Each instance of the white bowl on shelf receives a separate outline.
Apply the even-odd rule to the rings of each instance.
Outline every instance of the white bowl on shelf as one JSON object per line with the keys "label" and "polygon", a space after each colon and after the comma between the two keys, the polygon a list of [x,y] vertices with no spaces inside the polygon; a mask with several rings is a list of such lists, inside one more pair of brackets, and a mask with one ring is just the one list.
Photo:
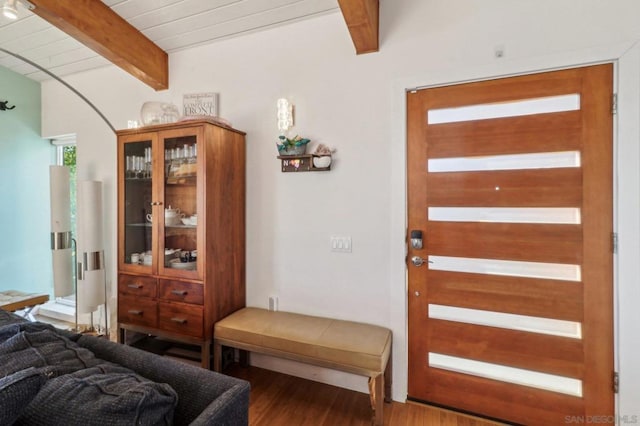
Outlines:
{"label": "white bowl on shelf", "polygon": [[165,216],[165,226],[172,226],[179,225],[181,222],[181,217],[179,216],[168,216],[170,217]]}
{"label": "white bowl on shelf", "polygon": [[196,270],[196,261],[190,262],[183,262],[178,258],[174,258],[176,259],[171,259],[169,262],[169,267],[171,268],[185,270]]}

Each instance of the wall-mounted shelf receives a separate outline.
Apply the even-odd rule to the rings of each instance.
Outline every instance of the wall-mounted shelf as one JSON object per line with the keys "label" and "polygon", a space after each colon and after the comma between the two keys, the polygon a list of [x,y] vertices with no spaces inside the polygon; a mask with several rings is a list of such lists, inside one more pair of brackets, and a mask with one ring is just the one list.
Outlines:
{"label": "wall-mounted shelf", "polygon": [[281,160],[281,172],[298,172],[321,171],[329,171],[331,168],[331,164],[327,167],[319,168],[315,167],[313,163],[313,159],[314,155],[310,154],[303,155],[299,155],[279,156],[277,158]]}

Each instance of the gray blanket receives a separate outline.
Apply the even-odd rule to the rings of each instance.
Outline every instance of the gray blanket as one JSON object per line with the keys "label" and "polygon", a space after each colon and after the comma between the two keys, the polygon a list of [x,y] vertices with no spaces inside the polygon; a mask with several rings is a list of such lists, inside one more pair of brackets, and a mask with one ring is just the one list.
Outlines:
{"label": "gray blanket", "polygon": [[178,395],[169,385],[153,382],[138,375],[131,370],[97,358],[91,351],[80,346],[54,328],[46,324],[25,322],[0,326],[0,378],[7,378],[27,370],[36,372],[47,379],[33,394],[32,399],[21,409],[15,425],[172,425]]}

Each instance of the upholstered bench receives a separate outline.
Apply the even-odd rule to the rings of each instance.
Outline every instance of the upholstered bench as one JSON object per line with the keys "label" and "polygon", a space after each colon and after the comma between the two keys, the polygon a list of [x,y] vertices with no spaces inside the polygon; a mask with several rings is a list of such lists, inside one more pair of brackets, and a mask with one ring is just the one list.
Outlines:
{"label": "upholstered bench", "polygon": [[214,331],[214,369],[220,373],[221,365],[222,346],[227,346],[250,352],[256,352],[347,372],[369,377],[369,387],[371,403],[373,411],[373,424],[380,426],[383,422],[383,400],[390,402],[391,374],[391,331],[382,327],[360,323],[249,307],[240,310],[216,323]]}

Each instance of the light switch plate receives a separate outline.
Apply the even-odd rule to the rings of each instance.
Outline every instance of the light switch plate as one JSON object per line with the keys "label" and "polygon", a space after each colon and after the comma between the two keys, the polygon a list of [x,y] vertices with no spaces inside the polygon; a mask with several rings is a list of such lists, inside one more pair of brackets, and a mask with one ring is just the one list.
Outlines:
{"label": "light switch plate", "polygon": [[351,236],[342,236],[332,235],[330,238],[330,250],[333,252],[348,253],[352,253],[352,243]]}

